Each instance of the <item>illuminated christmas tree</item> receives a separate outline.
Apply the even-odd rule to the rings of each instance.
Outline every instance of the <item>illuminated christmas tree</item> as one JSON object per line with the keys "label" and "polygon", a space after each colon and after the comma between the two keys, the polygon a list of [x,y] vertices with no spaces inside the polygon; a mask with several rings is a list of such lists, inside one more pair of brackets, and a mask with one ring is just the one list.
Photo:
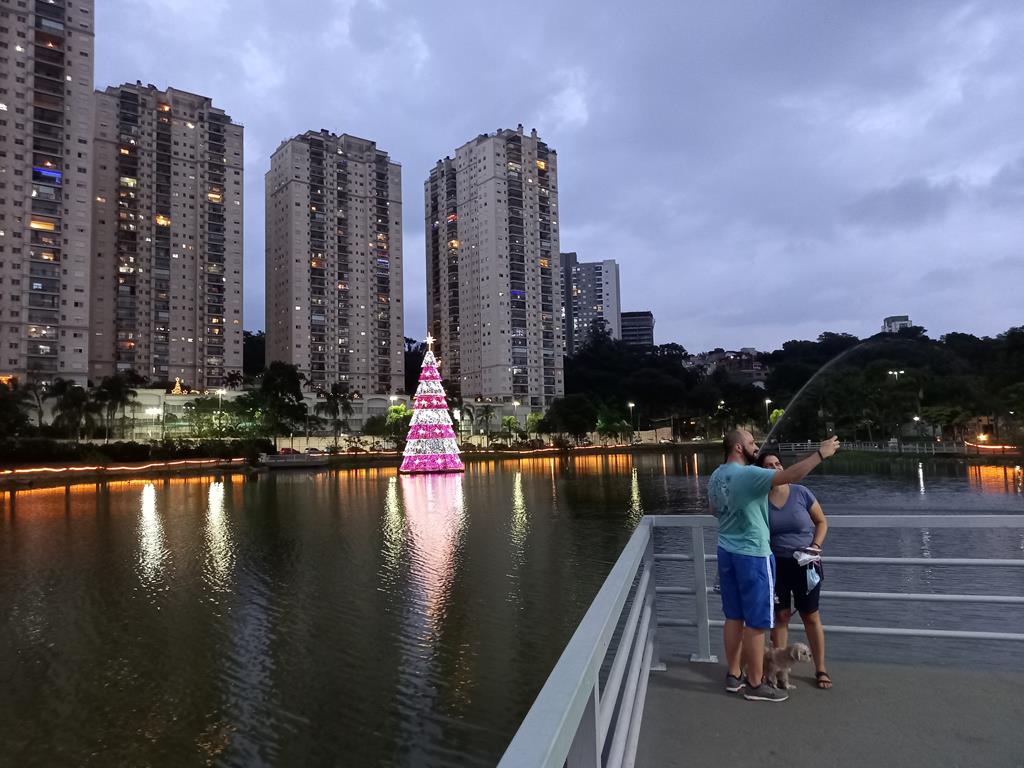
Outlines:
{"label": "illuminated christmas tree", "polygon": [[436,472],[458,472],[464,469],[459,454],[459,450],[438,368],[438,364],[432,352],[433,338],[428,335],[426,340],[428,348],[423,360],[418,386],[414,398],[413,413],[410,424],[401,472],[415,473]]}

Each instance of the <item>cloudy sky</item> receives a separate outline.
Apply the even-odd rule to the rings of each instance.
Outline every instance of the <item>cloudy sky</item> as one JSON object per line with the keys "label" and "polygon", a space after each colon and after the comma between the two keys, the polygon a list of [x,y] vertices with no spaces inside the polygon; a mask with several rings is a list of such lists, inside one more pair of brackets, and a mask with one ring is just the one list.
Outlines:
{"label": "cloudy sky", "polygon": [[559,153],[561,246],[586,260],[617,259],[621,268],[624,310],[653,309],[658,342],[677,341],[693,352],[718,346],[772,348],[791,338],[813,338],[823,330],[874,334],[884,315],[908,313],[934,336],[954,329],[992,335],[1024,321],[1024,5],[1017,2],[843,2],[834,0],[699,2],[561,0],[506,3],[406,0],[97,0],[97,88],[137,80],[206,94],[246,127],[245,326],[263,327],[263,177],[279,141],[306,130],[324,128],[373,139],[403,166],[406,335],[420,336],[425,324],[422,184],[432,164],[471,137],[503,127],[532,126]]}

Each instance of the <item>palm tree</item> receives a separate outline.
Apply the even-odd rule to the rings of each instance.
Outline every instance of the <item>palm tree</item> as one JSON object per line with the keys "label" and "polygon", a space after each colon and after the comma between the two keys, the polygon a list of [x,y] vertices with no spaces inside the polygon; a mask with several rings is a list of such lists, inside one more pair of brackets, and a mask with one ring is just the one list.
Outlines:
{"label": "palm tree", "polygon": [[490,425],[491,421],[496,415],[495,407],[490,404],[485,404],[479,407],[477,415],[477,423],[484,425],[488,448],[490,444]]}
{"label": "palm tree", "polygon": [[77,440],[83,429],[90,430],[95,427],[96,417],[100,410],[100,406],[89,395],[85,389],[71,381],[62,379],[55,379],[47,394],[56,401],[53,410],[54,415],[53,423],[56,428],[66,430],[70,438]]}
{"label": "palm tree", "polygon": [[341,382],[335,382],[328,391],[324,393],[324,400],[314,405],[314,413],[330,418],[334,439],[334,447],[337,448],[340,431],[347,426],[347,418],[353,414],[352,402],[352,396]]}
{"label": "palm tree", "polygon": [[520,425],[518,419],[514,416],[506,416],[501,419],[502,434],[506,439],[510,445],[514,434],[520,431]]}
{"label": "palm tree", "polygon": [[25,412],[30,398],[23,388],[10,384],[0,382],[0,435],[12,435],[21,434],[29,424],[29,420]]}
{"label": "palm tree", "polygon": [[[101,406],[105,417],[105,442],[109,440],[110,424],[120,409],[123,422],[125,409],[135,398],[137,393],[129,384],[128,377],[120,373],[113,376],[105,377],[93,393],[95,401]],[[124,431],[122,423],[122,438]]]}
{"label": "palm tree", "polygon": [[228,388],[233,390],[239,388],[244,383],[244,377],[241,371],[233,370],[226,375],[225,379],[225,383]]}
{"label": "palm tree", "polygon": [[20,388],[24,395],[26,400],[36,412],[37,423],[37,427],[42,427],[44,414],[44,405],[48,395],[47,387],[38,382],[29,382]]}

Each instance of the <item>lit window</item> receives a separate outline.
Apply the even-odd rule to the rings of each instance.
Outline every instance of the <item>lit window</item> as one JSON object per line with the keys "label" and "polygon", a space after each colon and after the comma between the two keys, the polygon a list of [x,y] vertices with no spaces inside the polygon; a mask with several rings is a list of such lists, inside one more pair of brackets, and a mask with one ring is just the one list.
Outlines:
{"label": "lit window", "polygon": [[8,106],[4,103],[0,103],[0,111],[8,111]]}
{"label": "lit window", "polygon": [[171,219],[163,214],[156,214],[155,221],[158,226],[169,227],[171,224]]}
{"label": "lit window", "polygon": [[133,188],[137,187],[137,179],[132,177],[122,176],[119,180],[120,185],[126,187]]}
{"label": "lit window", "polygon": [[51,232],[55,231],[56,227],[55,222],[33,218],[30,223],[30,228],[34,230],[38,230]]}
{"label": "lit window", "polygon": [[216,203],[221,203],[223,199],[221,192],[212,191],[207,194],[207,198],[209,202]]}
{"label": "lit window", "polygon": [[164,112],[168,112],[171,110],[171,106],[168,104],[164,103],[160,103],[158,106],[159,111]]}
{"label": "lit window", "polygon": [[545,170],[547,169],[547,165],[546,161],[541,160],[537,160],[536,163],[537,167],[541,170]]}

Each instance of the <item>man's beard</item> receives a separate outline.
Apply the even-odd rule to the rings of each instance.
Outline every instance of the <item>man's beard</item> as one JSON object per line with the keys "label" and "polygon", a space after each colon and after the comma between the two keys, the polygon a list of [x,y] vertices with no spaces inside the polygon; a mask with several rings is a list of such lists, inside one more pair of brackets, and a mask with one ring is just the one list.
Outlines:
{"label": "man's beard", "polygon": [[756,463],[757,457],[758,455],[756,451],[752,452],[748,450],[745,446],[741,446],[743,455],[746,461],[746,464],[751,465]]}

